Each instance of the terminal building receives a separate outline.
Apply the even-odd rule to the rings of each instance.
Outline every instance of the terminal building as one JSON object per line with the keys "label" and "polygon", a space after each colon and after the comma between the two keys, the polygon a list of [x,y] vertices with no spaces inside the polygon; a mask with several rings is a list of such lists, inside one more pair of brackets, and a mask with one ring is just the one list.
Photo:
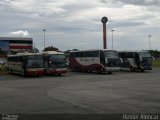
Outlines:
{"label": "terminal building", "polygon": [[26,50],[29,51],[27,50],[32,50],[33,40],[32,38],[28,38],[16,37],[0,37],[0,57],[1,57],[12,52],[14,52],[22,50]]}

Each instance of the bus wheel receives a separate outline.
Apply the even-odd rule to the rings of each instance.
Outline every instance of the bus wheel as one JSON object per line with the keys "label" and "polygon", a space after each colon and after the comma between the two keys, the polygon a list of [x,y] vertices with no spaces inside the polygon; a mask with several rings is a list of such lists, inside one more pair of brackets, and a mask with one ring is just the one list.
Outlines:
{"label": "bus wheel", "polygon": [[144,69],[141,69],[141,72],[144,72]]}
{"label": "bus wheel", "polygon": [[61,76],[61,73],[58,73],[58,76]]}
{"label": "bus wheel", "polygon": [[96,69],[97,73],[101,74],[103,72],[98,68]]}
{"label": "bus wheel", "polygon": [[134,69],[131,65],[130,70],[132,72],[134,72]]}
{"label": "bus wheel", "polygon": [[112,74],[111,70],[109,73],[108,71],[108,74]]}
{"label": "bus wheel", "polygon": [[26,71],[22,71],[21,74],[24,78],[26,75]]}
{"label": "bus wheel", "polygon": [[80,72],[80,68],[77,67],[75,71],[78,72]]}
{"label": "bus wheel", "polygon": [[21,75],[24,76],[24,72],[22,70]]}

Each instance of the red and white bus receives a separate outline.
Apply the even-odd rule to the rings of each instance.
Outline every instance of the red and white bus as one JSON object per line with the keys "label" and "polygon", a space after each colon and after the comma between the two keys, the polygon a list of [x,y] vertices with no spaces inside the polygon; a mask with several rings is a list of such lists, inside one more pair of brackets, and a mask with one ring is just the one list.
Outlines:
{"label": "red and white bus", "polygon": [[119,66],[120,62],[118,54],[116,50],[109,50],[104,49],[100,50],[93,50],[77,51],[71,51],[69,55],[69,66],[72,71],[83,71],[90,72],[95,71],[99,73],[106,72],[108,72],[110,74],[115,71],[119,71],[120,67]]}
{"label": "red and white bus", "polygon": [[43,51],[44,61],[46,75],[47,74],[60,75],[66,73],[67,71],[67,67],[66,63],[65,54],[63,52],[51,51],[45,51],[44,53]]}
{"label": "red and white bus", "polygon": [[43,54],[39,53],[19,53],[15,55],[10,55],[8,56],[8,60],[7,65],[9,72],[14,73],[21,74],[22,76],[29,75],[43,75],[45,73],[44,69]]}

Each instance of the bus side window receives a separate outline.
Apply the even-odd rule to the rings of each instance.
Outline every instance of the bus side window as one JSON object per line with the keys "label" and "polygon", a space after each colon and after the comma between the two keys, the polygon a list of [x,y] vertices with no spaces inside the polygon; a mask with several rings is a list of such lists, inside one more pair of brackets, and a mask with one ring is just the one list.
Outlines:
{"label": "bus side window", "polygon": [[78,53],[76,52],[70,52],[69,57],[69,58],[73,58],[78,57]]}
{"label": "bus side window", "polygon": [[24,66],[26,66],[28,64],[27,59],[27,57],[25,55],[23,58]]}
{"label": "bus side window", "polygon": [[74,55],[74,57],[83,57],[83,53],[81,52],[76,52]]}
{"label": "bus side window", "polygon": [[128,52],[127,54],[126,52],[126,57],[129,58],[134,58],[134,53],[130,52]]}
{"label": "bus side window", "polygon": [[45,54],[43,57],[44,63],[47,59],[46,55]]}

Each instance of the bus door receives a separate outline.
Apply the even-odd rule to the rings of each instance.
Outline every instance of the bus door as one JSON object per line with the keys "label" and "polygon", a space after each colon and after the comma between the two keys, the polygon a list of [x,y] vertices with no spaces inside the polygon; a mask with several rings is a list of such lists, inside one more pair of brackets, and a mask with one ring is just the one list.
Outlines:
{"label": "bus door", "polygon": [[104,54],[104,51],[100,51],[100,65],[101,63],[104,67],[106,63],[106,62]]}
{"label": "bus door", "polygon": [[138,53],[135,53],[135,62],[137,66],[138,69],[140,69],[141,63],[140,58]]}
{"label": "bus door", "polygon": [[129,67],[137,67],[135,60],[135,53],[133,52],[128,52],[127,54],[126,52],[127,61],[128,59],[127,65],[129,62]]}
{"label": "bus door", "polygon": [[119,53],[119,56],[121,60],[120,67],[123,68],[127,68],[131,65],[130,64],[125,53]]}

